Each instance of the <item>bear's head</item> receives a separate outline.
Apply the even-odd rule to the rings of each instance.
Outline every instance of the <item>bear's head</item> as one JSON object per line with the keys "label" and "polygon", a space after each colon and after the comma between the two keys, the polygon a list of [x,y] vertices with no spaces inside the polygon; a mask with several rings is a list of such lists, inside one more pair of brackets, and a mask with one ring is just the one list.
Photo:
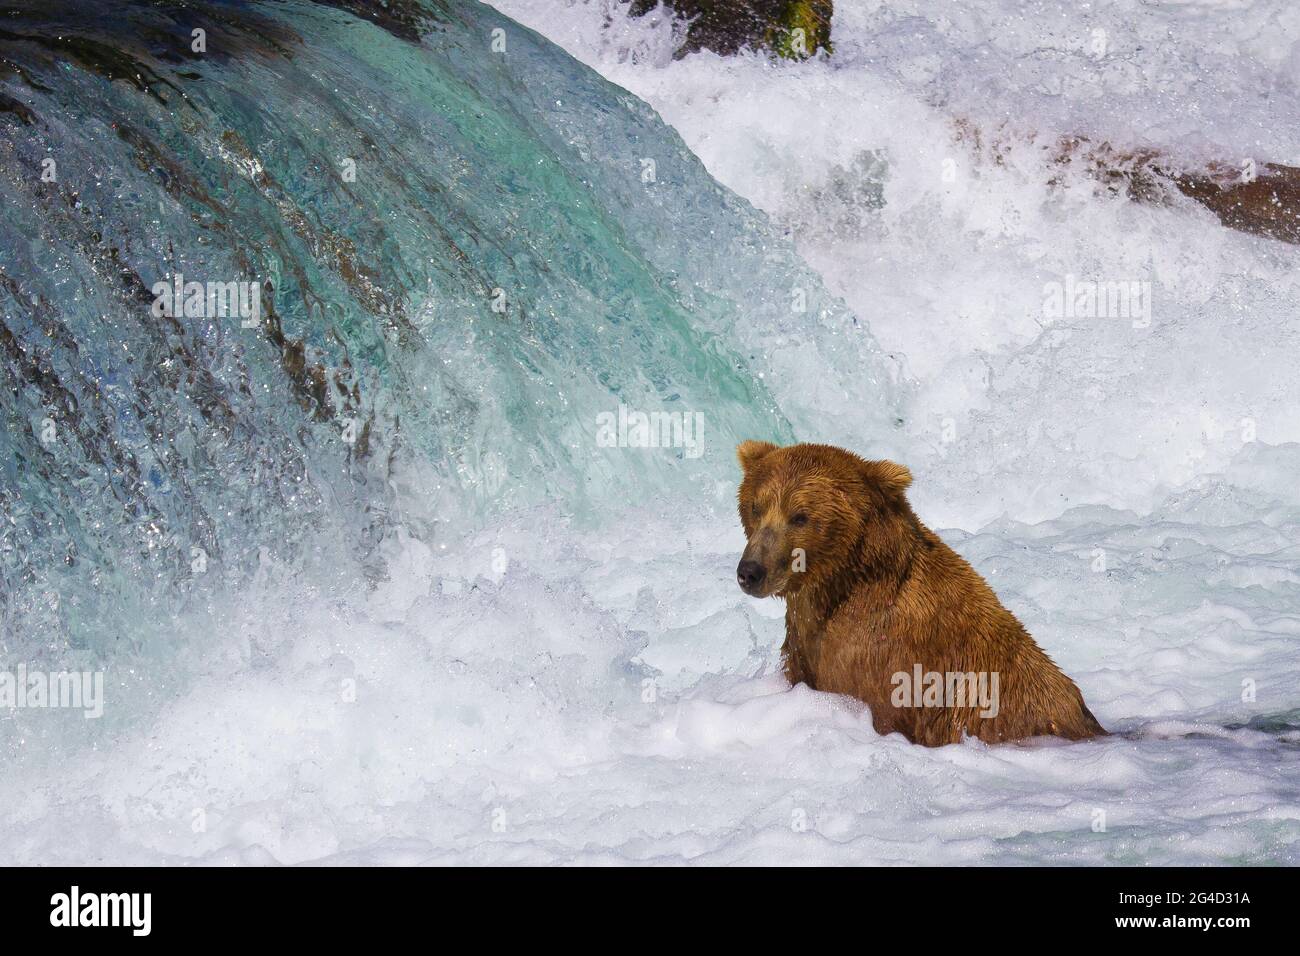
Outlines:
{"label": "bear's head", "polygon": [[748,541],[736,573],[740,588],[753,597],[790,596],[806,587],[883,563],[903,552],[904,537],[917,525],[903,493],[912,480],[908,469],[890,461],[869,461],[837,447],[802,443],[782,448],[771,443],[751,440],[738,445],[737,454],[743,474],[738,494],[740,516]]}

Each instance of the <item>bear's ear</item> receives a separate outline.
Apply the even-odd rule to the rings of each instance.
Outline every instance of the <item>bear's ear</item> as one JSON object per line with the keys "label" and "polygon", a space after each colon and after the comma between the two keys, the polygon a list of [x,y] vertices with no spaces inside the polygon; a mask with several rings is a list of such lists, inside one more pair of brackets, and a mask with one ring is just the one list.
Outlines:
{"label": "bear's ear", "polygon": [[757,461],[778,448],[775,444],[766,441],[748,440],[738,445],[736,451],[739,462],[743,471],[748,471]]}
{"label": "bear's ear", "polygon": [[896,493],[902,493],[912,483],[912,476],[908,468],[895,462],[884,460],[864,461],[865,470],[869,479],[875,482],[887,492]]}

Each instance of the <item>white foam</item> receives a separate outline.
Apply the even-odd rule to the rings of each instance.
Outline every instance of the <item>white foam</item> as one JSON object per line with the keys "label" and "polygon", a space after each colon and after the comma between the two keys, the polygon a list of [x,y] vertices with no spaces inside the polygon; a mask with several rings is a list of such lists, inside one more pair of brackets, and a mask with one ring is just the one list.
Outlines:
{"label": "white foam", "polygon": [[[746,599],[733,584],[740,536],[726,511],[639,509],[594,531],[574,528],[552,514],[525,514],[446,549],[401,545],[411,552],[400,580],[353,605],[306,603],[283,588],[246,596],[259,621],[251,634],[210,635],[185,684],[88,746],[14,754],[0,788],[0,844],[10,862],[196,861],[215,863],[578,862],[815,863],[1215,862],[1297,862],[1296,749],[1278,731],[1227,727],[1293,707],[1300,670],[1294,651],[1300,621],[1293,561],[1300,514],[1270,492],[1291,460],[1264,448],[1242,472],[1261,480],[1205,482],[1201,496],[1256,502],[1257,517],[1245,523],[1207,520],[1180,494],[1150,515],[1079,508],[1066,520],[948,535],[1083,690],[1092,710],[1118,735],[1102,742],[989,747],[977,741],[932,751],[875,733],[865,708],[853,701],[784,684],[776,660],[783,627],[779,602]],[[510,560],[502,575],[491,564],[498,547]],[[1242,702],[1243,681],[1255,682],[1256,700]],[[1106,551],[1105,570],[1095,568],[1094,548]]]}
{"label": "white foam", "polygon": [[[1300,20],[1285,0],[1234,3],[1230,16],[1203,4],[1100,4],[1083,13],[1067,2],[1040,4],[1031,15],[1012,0],[946,3],[941,18],[924,2],[840,4],[834,22],[835,56],[792,65],[754,54],[722,58],[706,52],[673,61],[668,17],[629,18],[616,0],[499,0],[494,4],[652,104],[678,131],[716,177],[788,227],[805,257],[917,380],[917,394],[906,414],[917,499],[941,524],[974,529],[1000,515],[1039,521],[1086,502],[1148,510],[1168,491],[1200,474],[1218,473],[1250,438],[1274,444],[1300,441],[1300,390],[1292,385],[1293,317],[1300,281],[1295,248],[1222,229],[1210,212],[1179,196],[1168,209],[1129,204],[1052,162],[1060,137],[1083,135],[1124,148],[1155,145],[1180,165],[1210,158],[1289,162],[1300,128],[1294,59],[1300,49]],[[1052,319],[1044,315],[1045,288],[1071,277],[1099,282],[1144,281],[1152,284],[1150,326],[1136,329],[1131,318]],[[958,120],[999,141],[1000,160],[956,137]],[[825,440],[829,424],[803,414],[795,422],[802,438]],[[867,454],[891,437],[862,433],[855,444]],[[1106,56],[1092,55],[1093,30],[1104,30]],[[781,374],[816,377],[815,359]]]}

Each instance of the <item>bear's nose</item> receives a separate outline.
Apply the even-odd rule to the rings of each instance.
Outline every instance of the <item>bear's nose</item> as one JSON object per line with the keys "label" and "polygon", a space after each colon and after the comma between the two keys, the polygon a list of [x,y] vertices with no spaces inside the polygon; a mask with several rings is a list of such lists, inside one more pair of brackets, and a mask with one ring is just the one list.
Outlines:
{"label": "bear's nose", "polygon": [[757,562],[750,560],[742,560],[739,564],[737,570],[737,580],[743,590],[750,591],[758,587],[764,579],[766,574],[764,567]]}

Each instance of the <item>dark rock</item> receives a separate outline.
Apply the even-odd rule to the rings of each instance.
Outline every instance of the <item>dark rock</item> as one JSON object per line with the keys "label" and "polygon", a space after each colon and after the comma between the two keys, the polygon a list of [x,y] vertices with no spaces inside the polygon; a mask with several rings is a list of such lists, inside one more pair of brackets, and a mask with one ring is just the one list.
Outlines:
{"label": "dark rock", "polygon": [[1211,210],[1225,227],[1294,244],[1300,243],[1300,168],[1262,161],[1238,166],[1223,162],[1211,162],[1201,169],[1184,169],[1156,150],[1118,150],[1105,143],[1095,147],[1078,137],[1065,143],[1064,156],[1083,149],[1090,174],[1112,188],[1121,188],[1130,199],[1138,202],[1162,204],[1168,201],[1171,187]]}
{"label": "dark rock", "polygon": [[[690,21],[686,41],[677,52],[678,57],[705,49],[724,55],[731,55],[743,48],[768,49],[787,59],[804,59],[821,49],[831,52],[830,34],[833,0],[665,0],[665,5],[679,16]],[[643,16],[658,7],[658,0],[634,0],[631,9],[632,15]]]}
{"label": "dark rock", "polygon": [[1233,167],[1217,167],[1204,174],[1181,174],[1174,178],[1180,192],[1208,207],[1225,226],[1291,243],[1300,243],[1300,168],[1265,162],[1253,178]]}
{"label": "dark rock", "polygon": [[[1242,161],[1241,165],[1220,161],[1205,162],[1192,169],[1157,148],[1119,148],[1107,142],[1098,143],[1082,136],[1063,137],[1050,147],[1052,165],[1080,168],[1110,191],[1142,205],[1169,205],[1180,193],[1212,211],[1224,227],[1300,245],[1300,168],[1266,161]],[[956,141],[970,144],[978,154],[1000,165],[1015,135],[997,129],[990,135],[965,119],[955,122]],[[1048,182],[1054,186],[1059,179],[1053,174]]]}

